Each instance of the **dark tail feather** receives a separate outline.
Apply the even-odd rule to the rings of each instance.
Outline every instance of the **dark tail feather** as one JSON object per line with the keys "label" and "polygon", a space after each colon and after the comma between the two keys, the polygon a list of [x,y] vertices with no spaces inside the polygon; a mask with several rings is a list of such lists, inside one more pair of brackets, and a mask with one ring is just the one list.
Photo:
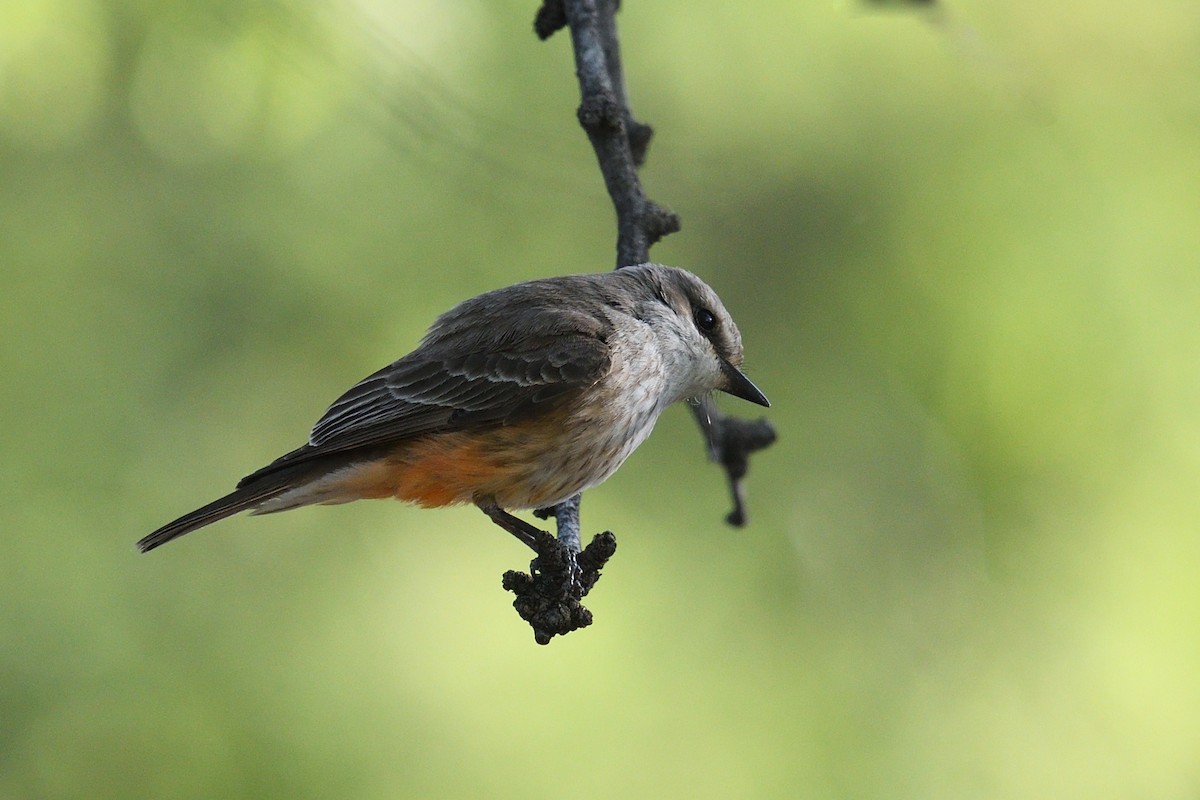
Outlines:
{"label": "dark tail feather", "polygon": [[137,542],[137,548],[144,553],[188,533],[255,506],[288,490],[291,485],[273,481],[265,485],[251,485],[242,487],[227,495],[189,513],[161,527]]}

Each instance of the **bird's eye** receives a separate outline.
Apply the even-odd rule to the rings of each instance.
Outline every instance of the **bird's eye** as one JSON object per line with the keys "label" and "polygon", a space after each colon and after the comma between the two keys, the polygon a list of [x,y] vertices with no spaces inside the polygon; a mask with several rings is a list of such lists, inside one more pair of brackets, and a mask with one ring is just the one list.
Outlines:
{"label": "bird's eye", "polygon": [[717,318],[709,309],[701,307],[696,309],[694,313],[694,318],[696,326],[702,333],[707,334],[711,333],[717,326]]}

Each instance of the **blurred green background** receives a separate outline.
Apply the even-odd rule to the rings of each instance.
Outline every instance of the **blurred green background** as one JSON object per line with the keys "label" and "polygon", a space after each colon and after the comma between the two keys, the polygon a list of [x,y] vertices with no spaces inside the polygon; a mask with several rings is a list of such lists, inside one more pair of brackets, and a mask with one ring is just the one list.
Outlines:
{"label": "blurred green background", "polygon": [[[573,116],[578,97],[567,38],[538,43],[530,31],[536,2],[25,0],[0,4],[0,530],[0,798],[1197,798],[1200,790],[1200,11],[1193,0],[1129,3],[955,2],[941,14],[873,13],[851,2],[627,2],[620,20],[634,110],[658,129],[644,177],[650,195],[681,213],[685,230],[654,248],[655,259],[695,269],[720,291],[746,338],[748,372],[771,398],[781,441],[753,463],[748,529],[725,528],[726,490],[685,409],[674,409],[618,476],[584,498],[584,531],[616,530],[622,547],[589,602],[597,624],[541,649],[499,588],[503,570],[525,567],[529,555],[472,509],[426,512],[382,502],[231,520],[140,558],[132,542],[293,446],[344,387],[410,349],[433,316],[463,297],[520,279],[611,267],[615,226],[591,151]],[[725,409],[752,416],[758,410],[724,398]]]}

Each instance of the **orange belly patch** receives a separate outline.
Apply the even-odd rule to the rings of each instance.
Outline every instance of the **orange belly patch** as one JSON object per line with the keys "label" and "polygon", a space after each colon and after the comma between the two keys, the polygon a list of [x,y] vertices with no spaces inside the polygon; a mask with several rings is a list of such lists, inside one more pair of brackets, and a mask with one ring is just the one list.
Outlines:
{"label": "orange belly patch", "polygon": [[[404,443],[389,455],[372,461],[355,464],[340,470],[331,489],[337,497],[323,501],[327,503],[347,502],[359,499],[379,499],[393,497],[427,507],[436,507],[471,501],[478,486],[504,480],[499,470],[487,459],[481,457],[479,443],[451,434]],[[449,441],[451,435],[459,441]]]}
{"label": "orange belly patch", "polygon": [[495,494],[498,486],[511,491],[520,483],[519,470],[510,458],[500,456],[498,443],[478,434],[454,433],[431,437],[404,445],[390,461],[397,464],[391,494],[399,499],[426,507],[434,507],[470,502],[478,495]]}
{"label": "orange belly patch", "polygon": [[475,430],[439,433],[399,443],[392,452],[381,458],[343,468],[333,481],[333,495],[321,502],[337,503],[360,499],[378,499],[392,497],[425,507],[436,507],[473,502],[476,498],[491,497],[504,508],[536,507],[558,498],[559,487],[545,485],[540,468],[564,431],[561,422],[542,419],[535,423],[522,423]]}

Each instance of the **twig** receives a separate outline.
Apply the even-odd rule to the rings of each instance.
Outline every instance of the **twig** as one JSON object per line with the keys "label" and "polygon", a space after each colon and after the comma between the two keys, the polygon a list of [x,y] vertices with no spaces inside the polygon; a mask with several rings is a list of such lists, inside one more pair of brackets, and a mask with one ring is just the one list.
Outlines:
{"label": "twig", "polygon": [[[649,262],[649,248],[661,238],[680,229],[679,217],[646,197],[637,174],[643,162],[654,130],[633,117],[625,88],[615,16],[620,0],[544,0],[535,17],[534,30],[543,41],[565,26],[570,30],[581,97],[577,116],[592,145],[617,217],[616,268]],[[532,624],[539,643],[547,643],[553,635],[591,624],[591,614],[578,602],[598,579],[600,568],[616,549],[615,537],[606,530],[580,554],[579,495],[552,509],[539,510],[538,517],[556,516],[558,540],[541,539],[529,574],[510,572],[505,574],[504,587],[519,595],[513,605]],[[775,441],[774,428],[765,420],[750,422],[721,414],[707,397],[693,408],[708,443],[710,457],[725,468],[735,504],[726,521],[741,526],[746,518],[742,486],[751,453]]]}
{"label": "twig", "polygon": [[704,397],[692,406],[693,414],[706,438],[710,459],[724,467],[729,484],[733,502],[733,508],[726,517],[726,522],[736,527],[743,527],[747,521],[743,482],[749,467],[749,456],[755,451],[766,448],[776,441],[777,434],[772,424],[767,419],[746,420],[721,413],[709,397]]}
{"label": "twig", "polygon": [[646,198],[637,173],[654,131],[633,119],[626,97],[614,16],[618,3],[613,0],[562,0],[570,28],[581,95],[578,117],[592,145],[617,217],[617,268],[648,262],[650,247],[664,236],[680,230],[680,218]]}

